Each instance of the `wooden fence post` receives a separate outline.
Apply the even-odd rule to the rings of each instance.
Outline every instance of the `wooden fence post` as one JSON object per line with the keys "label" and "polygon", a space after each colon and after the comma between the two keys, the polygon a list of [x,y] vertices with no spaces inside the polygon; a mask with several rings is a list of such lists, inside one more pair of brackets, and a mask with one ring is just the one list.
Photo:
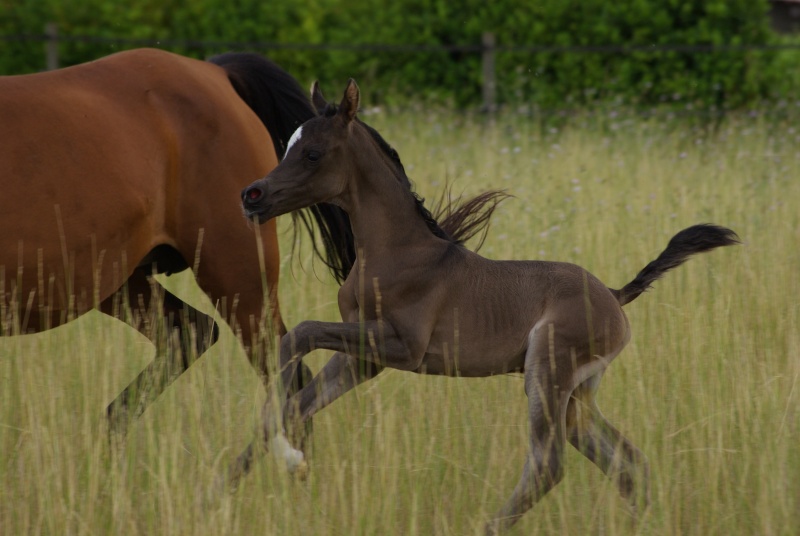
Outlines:
{"label": "wooden fence post", "polygon": [[59,68],[58,47],[58,31],[57,24],[51,22],[46,24],[45,29],[46,42],[45,40],[46,66],[46,70],[55,70]]}
{"label": "wooden fence post", "polygon": [[496,43],[495,34],[491,32],[484,32],[482,35],[482,73],[483,85],[482,89],[483,105],[483,111],[490,113],[494,113],[497,107],[496,102],[496,87],[495,64],[495,47]]}

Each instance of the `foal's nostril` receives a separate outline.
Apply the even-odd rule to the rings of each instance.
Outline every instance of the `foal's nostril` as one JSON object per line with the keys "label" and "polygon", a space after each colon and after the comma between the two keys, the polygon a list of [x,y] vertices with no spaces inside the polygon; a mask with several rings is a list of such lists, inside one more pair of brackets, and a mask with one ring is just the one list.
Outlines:
{"label": "foal's nostril", "polygon": [[261,189],[257,187],[249,187],[243,191],[242,196],[243,201],[247,203],[253,203],[258,201],[263,197],[263,193]]}

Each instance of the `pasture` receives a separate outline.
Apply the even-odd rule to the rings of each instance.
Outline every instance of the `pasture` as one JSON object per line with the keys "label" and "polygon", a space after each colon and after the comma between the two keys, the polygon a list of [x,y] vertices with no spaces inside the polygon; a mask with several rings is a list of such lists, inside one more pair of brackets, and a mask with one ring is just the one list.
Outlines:
{"label": "pasture", "polygon": [[[516,196],[499,207],[481,253],[491,258],[563,260],[578,263],[617,289],[663,249],[673,233],[694,223],[711,222],[733,228],[744,244],[700,255],[655,284],[654,289],[626,307],[634,338],[606,373],[597,398],[603,413],[646,454],[651,465],[652,505],[635,527],[613,483],[573,449],[568,447],[564,480],[521,520],[511,534],[797,534],[800,516],[800,133],[789,124],[742,116],[724,121],[718,129],[702,129],[674,119],[575,119],[562,128],[545,127],[510,113],[489,124],[484,118],[410,111],[364,115],[398,151],[419,193],[433,201],[448,182],[456,193],[503,187]],[[131,426],[124,450],[114,457],[107,446],[104,408],[153,357],[149,341],[125,325],[92,313],[68,326],[35,336],[0,339],[0,534],[357,534],[480,535],[485,521],[503,502],[517,481],[527,445],[526,406],[521,376],[453,380],[388,371],[315,416],[308,482],[296,482],[271,456],[262,459],[236,493],[211,504],[204,497],[215,478],[254,436],[265,392],[230,331]],[[287,326],[305,319],[338,320],[335,284],[320,262],[312,263],[307,240],[292,259],[288,217],[280,222],[283,261],[280,297]],[[170,290],[208,312],[214,308],[185,275],[161,279]],[[307,361],[317,371],[328,355],[318,352]]]}

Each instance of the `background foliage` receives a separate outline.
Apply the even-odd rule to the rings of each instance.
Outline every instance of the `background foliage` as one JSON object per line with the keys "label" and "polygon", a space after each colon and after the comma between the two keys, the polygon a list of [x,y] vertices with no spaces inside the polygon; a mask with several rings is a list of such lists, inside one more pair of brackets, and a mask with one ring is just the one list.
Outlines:
{"label": "background foliage", "polygon": [[[103,0],[0,0],[0,36],[41,35],[46,22],[56,22],[62,37],[91,36],[107,41],[70,40],[61,44],[60,54],[62,66],[87,61],[137,44],[108,42],[115,38],[163,40],[162,47],[200,58],[232,48],[223,44],[175,45],[175,41],[188,41],[317,45],[321,47],[271,49],[266,52],[305,83],[314,79],[337,85],[352,76],[359,80],[370,102],[405,101],[412,94],[465,106],[480,102],[481,82],[480,53],[476,50],[381,50],[362,48],[358,45],[478,46],[483,32],[494,32],[500,47],[635,46],[636,50],[579,52],[557,48],[541,52],[503,49],[497,56],[498,97],[500,102],[541,108],[585,106],[602,102],[642,106],[670,103],[683,107],[737,108],[791,97],[798,87],[800,50],[729,48],[715,51],[651,50],[647,47],[668,45],[725,46],[778,44],[780,38],[768,28],[768,0],[666,0],[662,1],[542,0],[537,2],[465,0],[398,0],[389,3],[371,0],[354,3],[341,0],[311,0],[301,3],[285,0],[138,0],[130,4]],[[2,41],[0,74],[35,73],[44,67],[43,43],[31,39]],[[351,46],[332,50],[321,45]]]}

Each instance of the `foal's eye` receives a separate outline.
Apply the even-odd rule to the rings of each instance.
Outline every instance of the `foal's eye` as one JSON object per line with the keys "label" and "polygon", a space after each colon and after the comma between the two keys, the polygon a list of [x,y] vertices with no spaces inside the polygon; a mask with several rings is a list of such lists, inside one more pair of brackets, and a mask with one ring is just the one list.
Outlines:
{"label": "foal's eye", "polygon": [[321,157],[321,153],[318,151],[313,150],[309,150],[306,155],[306,159],[310,162],[315,162],[319,161]]}

